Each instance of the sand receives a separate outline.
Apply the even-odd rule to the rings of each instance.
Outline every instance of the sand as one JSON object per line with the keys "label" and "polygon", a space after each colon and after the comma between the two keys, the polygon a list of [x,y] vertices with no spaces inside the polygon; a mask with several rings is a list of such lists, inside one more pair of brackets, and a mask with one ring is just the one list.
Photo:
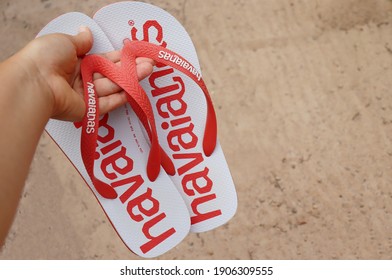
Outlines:
{"label": "sand", "polygon": [[[203,73],[217,110],[220,140],[238,190],[239,206],[236,216],[227,224],[210,232],[189,235],[182,243],[158,259],[392,259],[392,253],[392,54],[392,2],[387,0],[342,0],[296,1],[280,0],[168,1],[147,1],[160,6],[174,15],[190,33],[199,55]],[[38,146],[16,218],[4,248],[0,253],[0,259],[139,259],[123,245],[90,191],[73,167],[45,133]],[[0,59],[5,59],[29,42],[45,24],[55,17],[69,11],[78,11],[91,15],[99,8],[114,1],[107,0],[67,1],[43,0],[1,0],[0,5]]]}

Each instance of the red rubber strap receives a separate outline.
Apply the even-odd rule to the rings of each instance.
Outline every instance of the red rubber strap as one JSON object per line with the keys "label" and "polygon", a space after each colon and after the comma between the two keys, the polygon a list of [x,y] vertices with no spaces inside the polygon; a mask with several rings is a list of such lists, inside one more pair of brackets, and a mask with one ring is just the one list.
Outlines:
{"label": "red rubber strap", "polygon": [[139,85],[136,70],[136,57],[128,50],[123,49],[120,68],[112,62],[100,56],[94,55],[90,55],[83,58],[81,65],[81,72],[83,79],[84,90],[85,94],[86,114],[82,122],[81,152],[83,161],[87,171],[98,193],[104,197],[112,199],[117,197],[117,194],[111,186],[97,179],[94,174],[94,162],[97,143],[99,124],[99,109],[98,99],[93,86],[93,73],[99,73],[105,76],[117,84],[126,92],[127,100],[147,131],[151,143],[147,167],[147,173],[148,177],[151,181],[155,181],[159,174],[161,162],[167,173],[174,175],[175,171],[174,165],[168,156],[163,151],[159,144],[156,129],[154,116],[150,102],[142,87]]}
{"label": "red rubber strap", "polygon": [[180,71],[192,79],[202,90],[205,96],[207,103],[207,114],[204,137],[203,140],[203,149],[206,156],[210,156],[213,152],[215,148],[217,140],[217,125],[216,116],[212,101],[206,86],[200,74],[192,64],[180,55],[166,48],[144,41],[131,41],[127,40],[123,49],[128,51],[137,57],[145,57],[150,58],[157,62],[171,67]]}
{"label": "red rubber strap", "polygon": [[82,159],[88,174],[94,186],[99,194],[103,197],[109,199],[117,198],[117,193],[112,187],[96,178],[94,174],[94,164],[99,124],[99,105],[98,100],[93,83],[93,77],[94,69],[91,64],[82,61],[81,67],[84,89],[84,98],[86,106],[86,113],[82,121],[81,150]]}

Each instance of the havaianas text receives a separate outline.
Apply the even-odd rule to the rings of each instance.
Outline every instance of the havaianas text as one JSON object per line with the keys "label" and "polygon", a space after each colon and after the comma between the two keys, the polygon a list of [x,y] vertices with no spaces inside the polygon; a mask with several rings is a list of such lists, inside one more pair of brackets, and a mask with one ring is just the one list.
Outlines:
{"label": "havaianas text", "polygon": [[[148,80],[152,88],[151,95],[156,98],[156,107],[160,116],[168,121],[162,123],[162,128],[167,131],[167,142],[172,152],[171,155],[174,160],[190,160],[180,167],[176,164],[178,175],[182,176],[182,185],[183,191],[191,201],[191,224],[195,224],[203,222],[221,215],[222,213],[220,209],[212,210],[202,213],[200,210],[200,205],[205,204],[209,204],[217,198],[213,188],[213,181],[208,177],[209,169],[205,164],[202,152],[191,152],[197,145],[199,140],[193,131],[194,125],[190,116],[187,116],[187,104],[183,101],[183,96],[186,91],[185,84],[180,76],[175,76],[173,68],[158,64],[157,67]],[[143,30],[143,38],[137,38],[137,31],[136,27],[132,27],[131,34],[132,40],[141,40],[153,42],[165,47],[168,45],[163,39],[163,30],[161,25],[155,20],[149,20],[144,23]],[[173,82],[172,84],[158,86],[157,80],[164,77],[171,77]],[[178,65],[185,62],[183,60],[179,60],[178,56],[170,57],[164,51],[160,55],[167,59],[174,59]],[[155,34],[154,38],[150,38],[150,33]],[[183,64],[182,67],[188,66]]]}
{"label": "havaianas text", "polygon": [[[133,159],[127,155],[127,150],[121,141],[116,138],[115,133],[115,129],[108,124],[109,114],[105,114],[99,122],[99,132],[97,136],[98,148],[103,156],[103,158],[100,163],[100,168],[103,174],[111,183],[111,185],[119,195],[119,199],[126,208],[127,212],[132,220],[138,223],[143,223],[142,228],[142,232],[147,240],[144,244],[140,246],[140,250],[144,253],[148,252],[177,232],[173,227],[164,230],[160,235],[156,232],[163,227],[157,224],[161,223],[166,218],[166,214],[161,211],[159,201],[153,195],[152,189],[145,186],[143,177],[139,174],[132,174],[133,166]],[[95,133],[96,104],[94,83],[87,82],[88,101],[86,133]],[[120,195],[118,189],[123,189],[126,188]],[[96,159],[100,158],[100,153],[96,153]],[[152,228],[155,233],[155,237],[151,234]],[[80,128],[80,124],[75,124],[76,128]],[[139,196],[134,195],[139,189]],[[106,135],[100,135],[105,131]],[[144,191],[141,195],[140,191]]]}
{"label": "havaianas text", "polygon": [[[142,232],[148,241],[140,247],[142,252],[146,253],[160,244],[175,233],[177,231],[172,227],[161,233],[153,236],[150,231],[155,227],[154,232],[157,233],[157,228],[161,228],[161,226],[155,226],[166,218],[166,214],[160,210],[160,203],[154,196],[151,188],[145,186],[143,177],[139,174],[132,174],[133,166],[133,160],[127,154],[127,150],[120,140],[116,140],[114,128],[108,124],[109,114],[106,114],[99,122],[100,132],[105,129],[107,132],[105,136],[98,134],[98,142],[105,147],[99,148],[104,157],[101,162],[100,167],[105,177],[111,181],[111,186],[118,192],[118,188],[126,186],[126,190],[121,194],[119,194],[119,198],[122,204],[126,205],[127,212],[133,221],[143,223]],[[135,192],[140,189],[145,192],[135,197]],[[126,175],[128,177],[120,179],[118,178]]]}

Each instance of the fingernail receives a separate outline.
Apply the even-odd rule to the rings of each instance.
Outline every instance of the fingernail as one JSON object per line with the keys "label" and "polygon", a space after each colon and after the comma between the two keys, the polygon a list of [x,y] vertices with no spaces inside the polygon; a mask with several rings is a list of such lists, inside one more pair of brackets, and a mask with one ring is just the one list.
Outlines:
{"label": "fingernail", "polygon": [[90,29],[86,26],[80,26],[79,29],[79,33],[84,32],[88,32],[89,30]]}

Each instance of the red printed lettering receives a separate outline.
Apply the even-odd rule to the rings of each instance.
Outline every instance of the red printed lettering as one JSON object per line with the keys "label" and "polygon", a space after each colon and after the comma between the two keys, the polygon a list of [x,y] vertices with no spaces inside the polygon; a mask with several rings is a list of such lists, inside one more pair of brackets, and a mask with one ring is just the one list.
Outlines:
{"label": "red printed lettering", "polygon": [[[168,87],[160,88],[156,88],[154,94],[159,95],[165,91],[169,89],[180,90],[178,93],[163,97],[158,100],[156,105],[158,110],[159,115],[164,118],[169,118],[169,112],[174,116],[180,116],[186,113],[187,108],[187,104],[182,100],[185,90],[184,83],[182,79],[178,77],[173,77],[173,81],[178,83],[172,85],[173,88]],[[167,111],[163,110],[164,105],[167,109]],[[174,108],[177,107],[177,109]]]}
{"label": "red printed lettering", "polygon": [[[166,48],[167,44],[163,39],[163,30],[161,25],[155,20],[149,20],[144,23],[143,28],[143,41],[152,42],[153,42],[161,46]],[[138,31],[136,27],[131,28],[131,36],[132,40],[136,40],[140,41],[137,37],[137,33]],[[150,38],[150,33],[156,33],[155,38]]]}
{"label": "red printed lettering", "polygon": [[140,247],[143,253],[146,253],[157,246],[158,245],[171,236],[176,232],[174,228],[171,228],[157,236],[152,236],[150,232],[151,228],[153,227],[167,217],[166,216],[163,212],[161,214],[155,217],[149,221],[144,224],[142,230],[144,234],[150,241],[149,241]]}
{"label": "red printed lettering", "polygon": [[[152,191],[149,187],[145,193],[135,198],[130,200],[127,205],[127,211],[131,218],[136,221],[141,223],[145,218],[141,214],[143,214],[149,217],[153,216],[159,212],[159,203],[152,195]],[[161,234],[154,237],[150,232],[150,229],[159,223],[166,218],[166,213],[160,213],[148,221],[145,222],[142,228],[142,232],[148,240],[145,244],[141,245],[140,249],[144,253],[146,253],[154,248],[163,242],[171,236],[177,231],[172,227],[165,231]],[[131,185],[120,197],[121,202],[125,204],[143,184],[144,182],[143,178],[139,175],[120,180],[112,183],[112,186],[115,188],[127,185]],[[150,202],[151,206],[150,208],[146,208],[146,206],[142,204],[148,202],[146,203]],[[134,213],[134,209],[138,209],[141,215]]]}
{"label": "red printed lettering", "polygon": [[191,206],[192,210],[196,215],[191,217],[191,224],[194,224],[202,222],[206,220],[208,220],[218,216],[222,214],[221,210],[215,210],[205,213],[200,213],[198,209],[198,207],[202,204],[212,200],[216,199],[216,195],[215,194],[211,194],[205,196],[196,198],[192,201]]}
{"label": "red printed lettering", "polygon": [[187,172],[191,169],[195,167],[199,164],[203,162],[203,157],[201,153],[190,153],[186,154],[173,154],[173,158],[176,159],[193,159],[176,170],[180,176]]}
{"label": "red printed lettering", "polygon": [[[128,172],[132,171],[133,167],[133,160],[126,155],[126,149],[125,147],[121,147],[120,151],[119,151],[108,157],[103,159],[101,163],[101,169],[105,176],[109,179],[113,180],[118,178],[116,172],[120,174],[123,175],[127,174]],[[115,172],[109,172],[108,169],[109,166],[112,166],[112,168]],[[119,167],[119,161],[125,163],[123,167]]]}
{"label": "red printed lettering", "polygon": [[167,68],[161,70],[155,71],[151,74],[149,78],[149,82],[153,89],[151,92],[154,97],[171,92],[175,92],[179,88],[177,84],[167,85],[169,86],[158,87],[156,83],[156,80],[162,77],[169,75],[175,71],[171,68]]}
{"label": "red printed lettering", "polygon": [[129,178],[124,179],[111,183],[112,187],[116,188],[117,187],[126,185],[131,184],[131,185],[120,197],[120,201],[124,204],[127,200],[131,198],[131,197],[136,191],[144,182],[143,178],[139,175],[135,176],[133,176]]}
{"label": "red printed lettering", "polygon": [[[190,196],[194,196],[195,194],[194,190],[191,189],[186,186],[190,185],[200,194],[202,194],[210,192],[212,188],[213,183],[211,179],[208,176],[209,169],[205,166],[204,170],[197,172],[185,175],[182,180],[182,185],[185,193]],[[203,186],[199,185],[200,181],[204,181],[205,183]]]}
{"label": "red printed lettering", "polygon": [[[146,192],[139,196],[129,201],[127,205],[127,210],[131,218],[136,221],[139,222],[143,220],[143,216],[140,214],[134,214],[133,209],[137,208],[141,213],[149,217],[153,216],[155,214],[159,211],[159,201],[152,197],[152,191],[149,187]],[[148,201],[152,202],[151,203],[151,208],[147,208],[143,205],[143,201],[145,204]]]}
{"label": "red printed lettering", "polygon": [[[195,135],[193,131],[194,126],[191,122],[188,126],[174,130],[170,131],[167,137],[168,143],[170,148],[175,152],[180,151],[180,146],[184,149],[188,150],[193,148],[196,147],[198,140],[197,136]],[[174,141],[176,139],[178,144],[175,144]],[[190,139],[188,141],[184,140],[186,139]]]}
{"label": "red printed lettering", "polygon": [[109,142],[109,141],[113,140],[114,136],[114,128],[113,128],[108,124],[109,114],[105,114],[101,120],[99,122],[99,129],[101,133],[102,129],[102,128],[106,129],[107,133],[105,136],[101,136],[99,132],[98,136],[98,141],[104,144]]}

